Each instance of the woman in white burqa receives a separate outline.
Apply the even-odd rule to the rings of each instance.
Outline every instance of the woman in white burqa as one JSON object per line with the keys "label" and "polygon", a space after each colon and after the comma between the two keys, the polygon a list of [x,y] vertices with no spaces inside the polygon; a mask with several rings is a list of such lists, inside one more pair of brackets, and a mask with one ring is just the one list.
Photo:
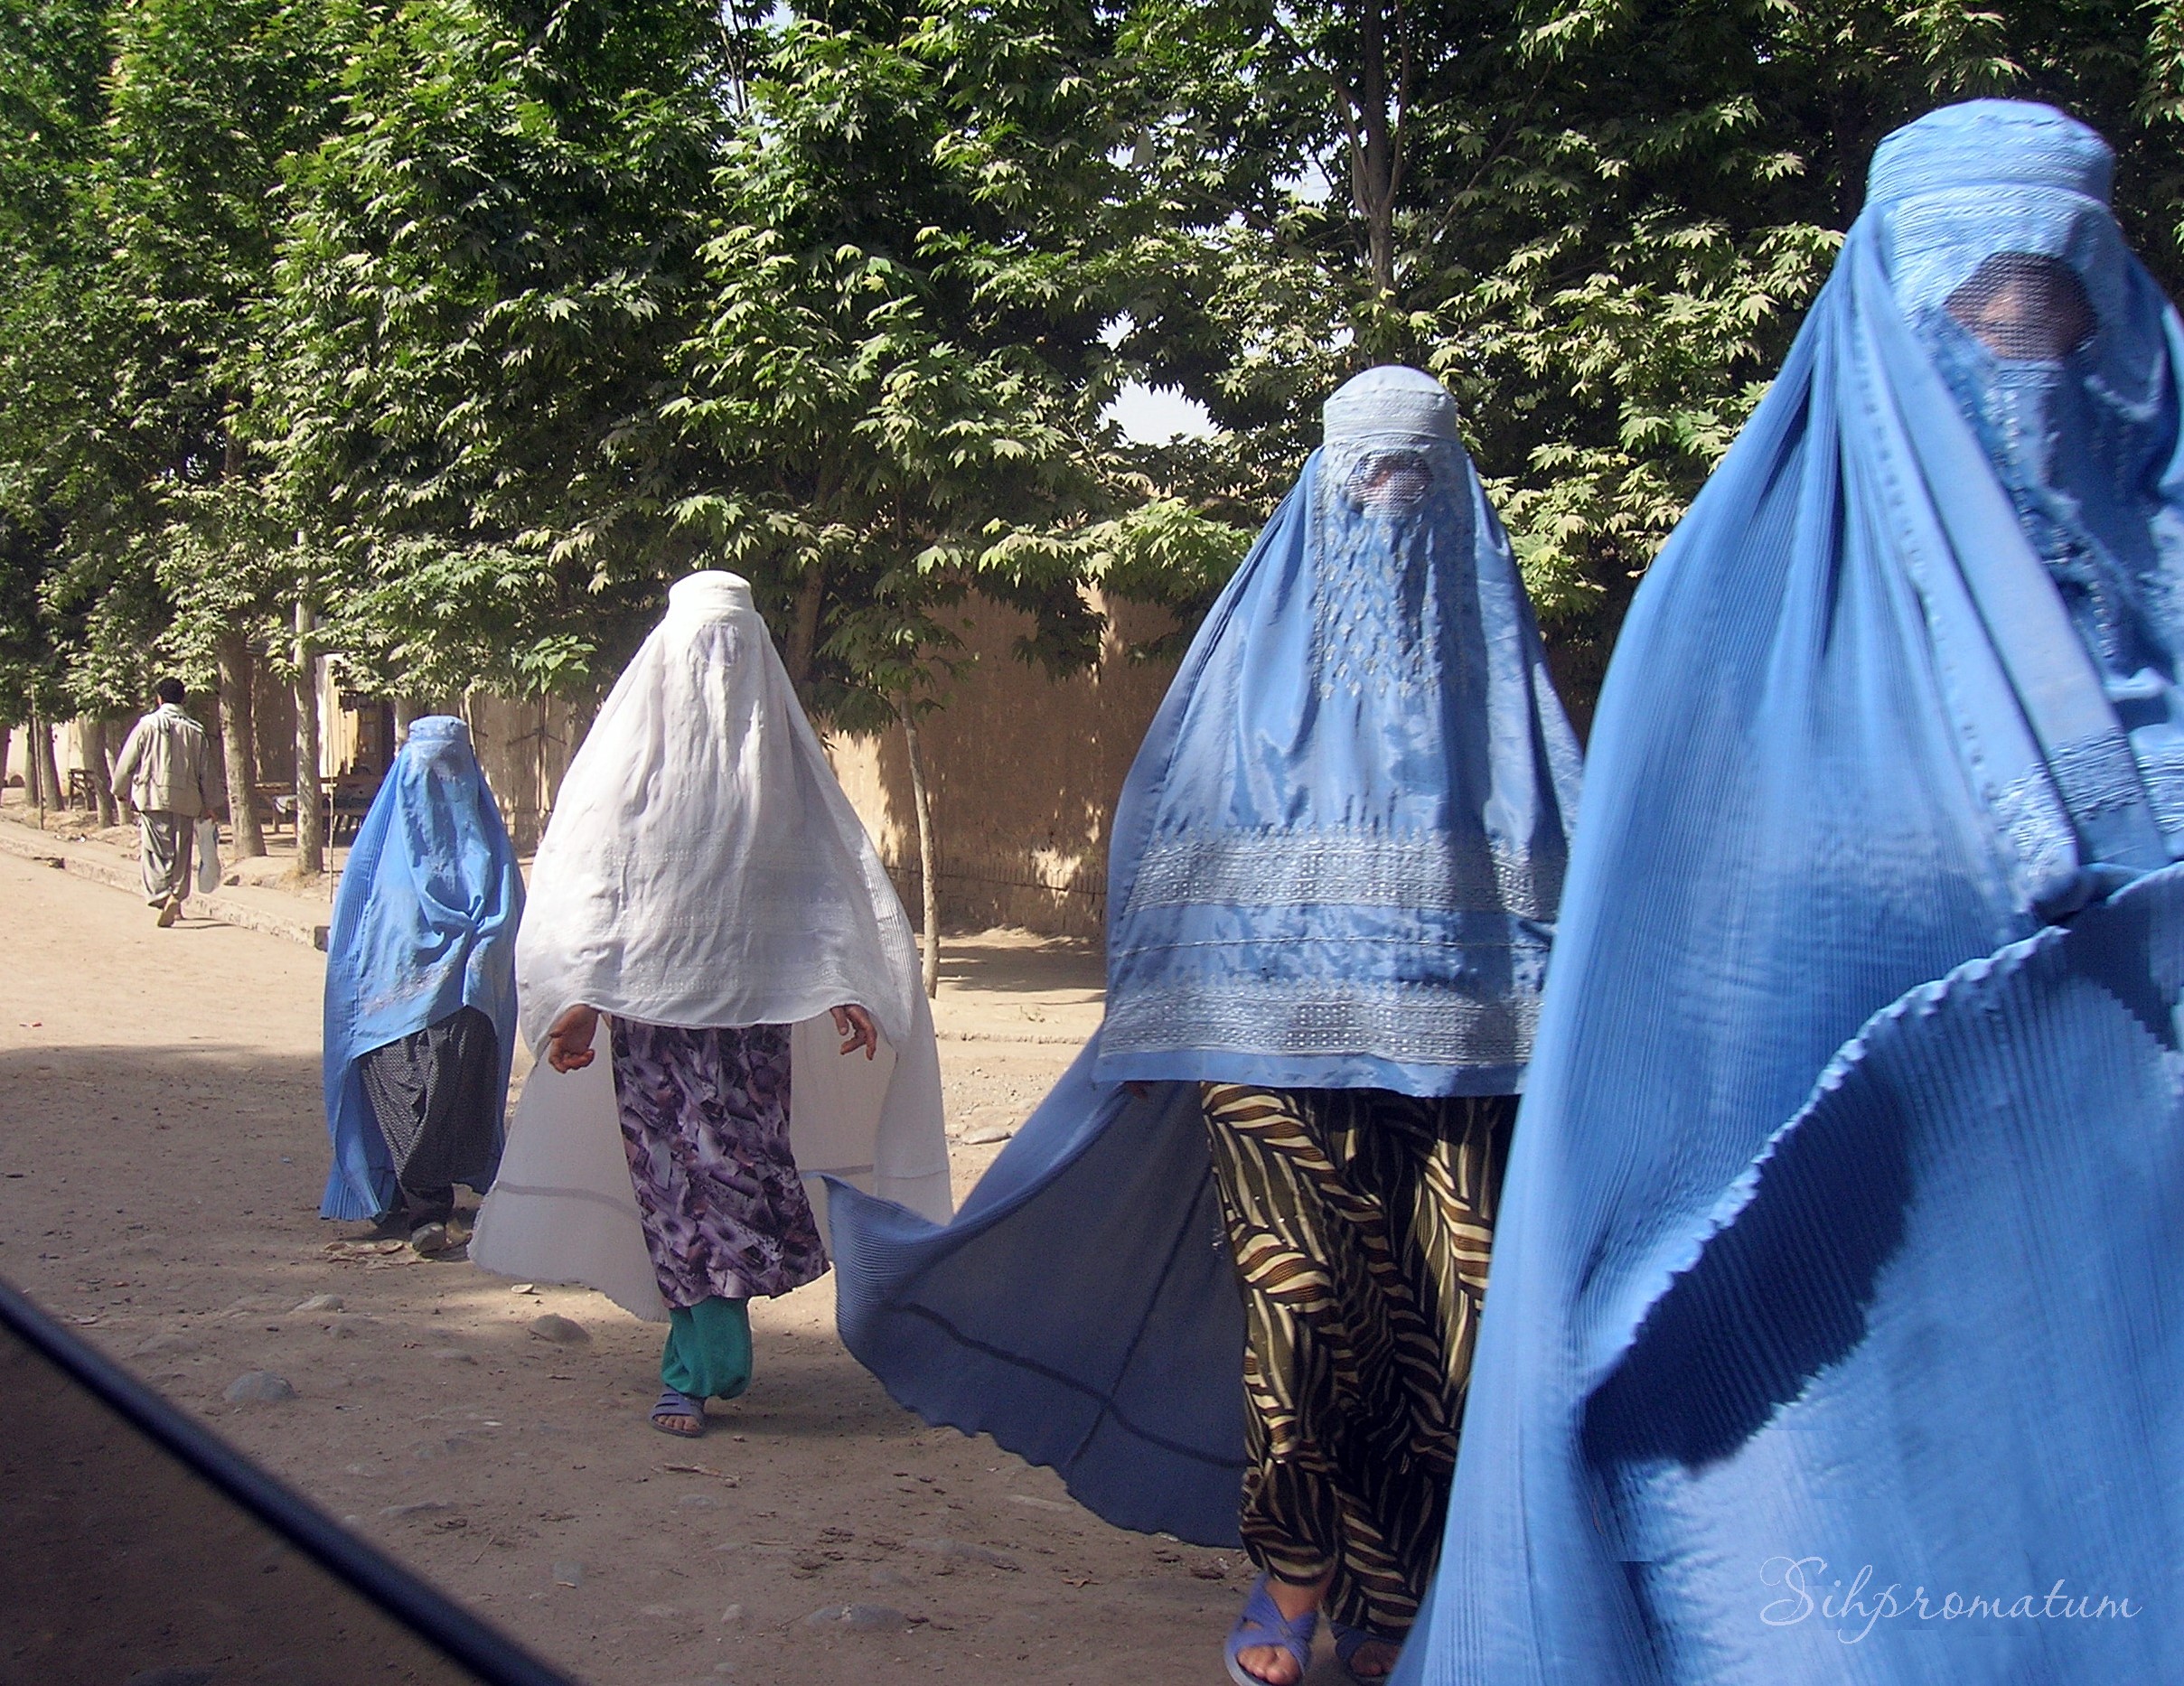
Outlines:
{"label": "woman in white burqa", "polygon": [[704,1432],[706,1399],[738,1396],[752,1376],[748,1298],[783,1294],[827,1271],[822,1176],[833,1176],[943,1221],[951,1207],[937,1050],[907,919],[863,828],[830,771],[742,578],[707,571],[675,584],[665,616],[616,683],[567,773],[536,858],[516,962],[521,1031],[541,1063],[527,1083],[499,1178],[479,1217],[471,1257],[487,1269],[530,1279],[586,1282],[638,1315],[670,1322],[653,1425],[679,1436]]}

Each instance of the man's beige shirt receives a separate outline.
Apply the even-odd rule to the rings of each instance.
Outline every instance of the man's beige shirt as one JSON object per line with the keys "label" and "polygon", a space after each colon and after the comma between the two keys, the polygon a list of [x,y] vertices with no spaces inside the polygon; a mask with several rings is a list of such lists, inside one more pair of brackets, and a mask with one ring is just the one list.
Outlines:
{"label": "man's beige shirt", "polygon": [[124,744],[114,769],[115,784],[127,789],[131,801],[141,810],[196,818],[224,805],[224,782],[204,729],[176,705],[164,703],[136,723]]}

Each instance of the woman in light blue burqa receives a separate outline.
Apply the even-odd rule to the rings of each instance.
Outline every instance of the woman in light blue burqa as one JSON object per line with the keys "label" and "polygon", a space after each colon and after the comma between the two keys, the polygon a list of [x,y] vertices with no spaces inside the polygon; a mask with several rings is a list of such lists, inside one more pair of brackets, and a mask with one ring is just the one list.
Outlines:
{"label": "woman in light blue burqa", "polygon": [[339,884],[328,945],[323,1051],[324,1101],[333,1157],[321,1212],[325,1218],[371,1219],[384,1236],[406,1238],[425,1253],[451,1246],[456,1184],[484,1193],[500,1160],[515,1024],[514,945],[523,902],[522,880],[499,812],[462,719],[431,716],[415,721],[355,838]]}
{"label": "woman in light blue burqa", "polygon": [[1867,201],[1775,385],[1637,593],[1604,689],[1548,996],[1507,1181],[1473,1390],[1438,1580],[1398,1678],[1439,1686],[2149,1681],[2184,1679],[2177,1614],[2184,1606],[2184,1075],[2177,1008],[2184,965],[2184,472],[2178,418],[2184,331],[2108,210],[2112,155],[2095,134],[2048,107],[1984,100],[1942,109],[1888,136],[1874,157]]}
{"label": "woman in light blue burqa", "polygon": [[1347,383],[1326,405],[1326,440],[1203,626],[1137,758],[1117,811],[1109,869],[1108,1015],[1096,1039],[943,1231],[844,1189],[834,1205],[844,1339],[905,1404],[1060,1468],[1073,1494],[1114,1522],[1208,1542],[1242,1541],[1262,1572],[1225,1652],[1230,1677],[1244,1685],[1299,1681],[1324,1607],[1341,1658],[1361,1679],[1384,1676],[1426,1587],[1444,1514],[1510,1123],[1530,1049],[1577,793],[1579,763],[1508,545],[1458,436],[1455,404],[1438,381],[1412,369],[1378,368]]}

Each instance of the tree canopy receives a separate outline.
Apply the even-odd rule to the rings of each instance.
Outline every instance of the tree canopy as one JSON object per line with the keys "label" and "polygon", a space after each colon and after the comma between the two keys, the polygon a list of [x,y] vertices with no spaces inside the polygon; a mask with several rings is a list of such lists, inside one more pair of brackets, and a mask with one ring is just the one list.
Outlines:
{"label": "tree canopy", "polygon": [[[299,601],[352,685],[396,697],[592,691],[614,670],[674,574],[712,562],[749,575],[806,696],[840,724],[870,728],[943,692],[961,600],[976,593],[1030,612],[1021,654],[1061,670],[1092,659],[1103,628],[1088,588],[1169,605],[1186,633],[1316,438],[1317,403],[1345,373],[1385,358],[1424,362],[1448,379],[1570,684],[1591,684],[1632,585],[1758,399],[1855,212],[1871,146],[1887,129],[1949,98],[1999,92],[2055,100],[2099,126],[2119,148],[2118,209],[2137,248],[2172,292],[2184,277],[2184,14],[2158,0],[2056,0],[1989,10],[1924,0],[838,0],[773,7],[671,0],[0,0],[0,715],[116,712],[140,694],[147,665],[286,661]],[[1128,379],[1176,387],[1205,405],[1217,433],[1151,446],[1121,436],[1107,406]]]}

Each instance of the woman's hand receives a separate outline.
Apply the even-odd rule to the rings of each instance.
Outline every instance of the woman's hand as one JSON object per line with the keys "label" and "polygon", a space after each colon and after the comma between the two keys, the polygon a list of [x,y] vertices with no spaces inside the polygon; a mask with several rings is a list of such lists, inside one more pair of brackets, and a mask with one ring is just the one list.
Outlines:
{"label": "woman's hand", "polygon": [[600,1014],[594,1007],[579,1004],[566,1010],[549,1028],[546,1060],[556,1072],[564,1073],[586,1068],[592,1063],[595,1054],[592,1046]]}
{"label": "woman's hand", "polygon": [[859,1004],[834,1007],[831,1011],[838,1032],[843,1038],[840,1054],[846,1057],[862,1047],[868,1063],[875,1057],[879,1040],[876,1025],[867,1009]]}

